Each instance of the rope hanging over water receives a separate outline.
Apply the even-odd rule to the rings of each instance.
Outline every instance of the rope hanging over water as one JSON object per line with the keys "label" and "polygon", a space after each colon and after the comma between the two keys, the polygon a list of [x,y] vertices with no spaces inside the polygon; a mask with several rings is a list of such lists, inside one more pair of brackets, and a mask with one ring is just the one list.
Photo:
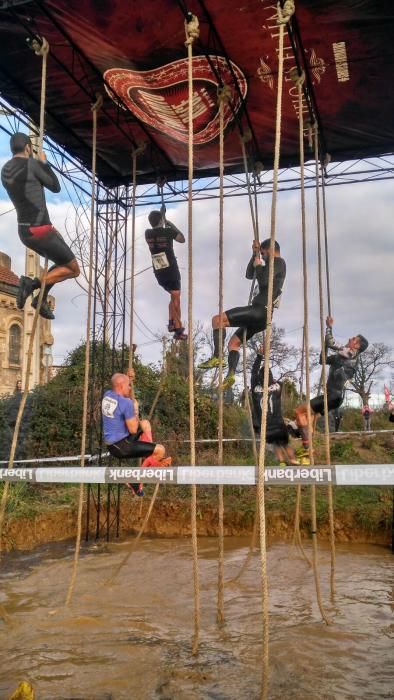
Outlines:
{"label": "rope hanging over water", "polygon": [[[189,13],[185,25],[186,39],[185,43],[188,55],[188,337],[188,364],[190,443],[190,465],[195,467],[196,461],[195,434],[194,387],[194,354],[193,331],[193,224],[192,220],[193,208],[192,198],[193,194],[193,43],[199,36],[199,22],[196,16]],[[194,484],[191,488],[191,528],[193,559],[194,618],[194,633],[192,643],[192,651],[194,655],[198,653],[200,622],[200,600],[197,525],[197,488]]]}
{"label": "rope hanging over water", "polygon": [[263,625],[263,647],[262,684],[261,696],[263,700],[268,697],[269,675],[269,623],[268,600],[267,554],[266,539],[265,498],[264,484],[265,472],[265,452],[266,430],[268,407],[268,394],[270,355],[272,328],[274,264],[278,178],[281,142],[282,101],[283,89],[284,53],[284,28],[294,12],[294,3],[290,0],[286,0],[282,9],[279,2],[277,6],[279,31],[278,50],[278,78],[276,112],[275,146],[271,211],[270,247],[267,316],[267,323],[265,335],[264,358],[264,370],[262,408],[261,437],[259,457],[259,479],[258,488],[260,537]]}
{"label": "rope hanging over water", "polygon": [[141,143],[138,147],[134,148],[132,152],[132,224],[131,247],[131,268],[130,272],[131,278],[131,291],[130,320],[129,353],[129,361],[128,366],[130,370],[133,367],[134,357],[134,313],[135,291],[135,259],[136,223],[136,200],[137,178],[137,159],[140,154],[144,152],[146,145],[145,143]]}
{"label": "rope hanging over water", "polygon": [[[301,188],[303,187],[304,181],[304,137],[303,114],[303,109],[302,92],[305,76],[303,71],[300,75],[296,67],[290,71],[290,77],[297,87],[299,122],[299,138],[300,160],[302,152],[302,164],[300,161],[301,174]],[[306,553],[303,544],[300,531],[301,497],[301,486],[297,484],[295,511],[294,526],[293,543],[300,549],[301,554],[308,566],[312,566],[312,563]],[[303,374],[304,363],[305,359],[305,307],[304,309],[304,319],[302,345],[301,372]],[[305,209],[306,208],[302,208],[302,226],[305,226]],[[303,379],[301,379],[301,397],[302,395]],[[305,201],[303,199],[303,205],[305,206]]]}
{"label": "rope hanging over water", "polygon": [[[318,127],[317,122],[315,122],[313,131],[314,145],[315,168],[316,216],[317,249],[318,253],[318,276],[319,298],[320,328],[321,351],[322,361],[322,371],[321,376],[323,388],[324,406],[325,450],[326,462],[329,467],[331,465],[330,438],[327,389],[327,371],[325,341],[325,325],[324,312],[322,258],[320,201],[319,172],[319,160]],[[328,500],[330,543],[330,586],[331,596],[333,597],[335,593],[335,530],[333,496],[333,488],[331,484],[328,487]]]}
{"label": "rope hanging over water", "polygon": [[[154,490],[149,505],[140,529],[133,542],[130,551],[126,554],[110,577],[105,583],[105,585],[110,585],[116,578],[127,563],[132,555],[135,551],[141,538],[144,533],[152,513],[155,502],[157,498],[160,486],[160,482],[156,482]],[[167,375],[166,339],[164,337],[163,342],[163,365],[162,372],[158,388],[150,409],[148,416],[148,420],[151,421],[159,399],[164,387]],[[174,344],[171,348],[175,348]]]}
{"label": "rope hanging over water", "polygon": [[[91,335],[90,331],[92,315],[93,278],[94,256],[95,223],[96,203],[96,185],[97,135],[97,120],[98,112],[102,105],[103,99],[100,94],[91,108],[92,114],[92,177],[91,198],[90,221],[89,259],[88,288],[88,300],[86,330],[85,365],[84,378],[83,401],[82,431],[81,440],[81,459],[80,466],[85,468],[85,454],[87,429],[88,409],[89,377],[90,371],[90,357]],[[80,551],[80,547],[82,530],[82,520],[84,497],[84,484],[80,484],[77,520],[77,532],[73,566],[71,577],[65,603],[67,607],[70,604],[75,584]]]}
{"label": "rope hanging over water", "polygon": [[[29,387],[33,352],[36,330],[38,325],[40,312],[45,289],[46,278],[48,269],[48,259],[46,256],[41,282],[41,286],[31,328],[27,355],[25,379],[25,385],[21,401],[18,410],[9,457],[8,468],[12,469],[14,462],[22,419],[29,391]],[[45,125],[46,85],[47,71],[47,61],[49,50],[49,45],[46,39],[42,38],[40,43],[37,39],[32,43],[32,47],[37,55],[42,56],[41,79],[40,115],[38,147],[40,152],[42,151]],[[0,556],[2,549],[2,539],[5,516],[9,492],[9,485],[7,482],[4,487],[0,504]]]}
{"label": "rope hanging over water", "polygon": [[[301,184],[300,188],[301,202],[302,243],[303,289],[304,331],[305,369],[306,391],[306,398],[308,433],[310,437],[309,444],[309,452],[310,464],[314,466],[314,458],[312,434],[312,422],[310,402],[310,368],[309,345],[308,306],[308,283],[307,250],[306,213],[305,200],[304,129],[302,95],[302,75],[295,79],[298,87],[299,137],[300,159],[300,174]],[[317,532],[316,497],[316,488],[313,484],[311,487],[311,525],[312,547],[312,562],[317,600],[320,612],[327,625],[329,622],[322,603],[318,565]],[[298,492],[298,499],[300,496],[300,492]]]}
{"label": "rope hanging over water", "polygon": [[[241,136],[241,145],[245,174],[248,193],[248,197],[252,222],[253,236],[253,241],[259,241],[259,230],[257,201],[256,172],[254,178],[254,203],[253,203],[246,148],[245,144],[250,140],[251,136],[250,131],[246,130]],[[247,370],[247,360],[246,329],[243,333],[242,344],[243,379],[245,407],[247,415],[248,425],[251,437],[254,460],[257,469],[258,469],[259,459],[257,448],[256,436],[253,424],[252,412],[249,392]],[[244,561],[238,573],[230,580],[233,583],[240,579],[248,567],[256,547],[259,517],[258,494],[256,490],[255,512],[254,521],[249,549]],[[253,296],[253,292],[256,280],[254,275],[250,290],[248,303],[250,306]],[[255,168],[260,166],[262,164],[255,164]]]}
{"label": "rope hanging over water", "polygon": [[[231,98],[231,89],[225,85],[218,89],[219,119],[219,279],[218,302],[218,313],[220,319],[223,313],[224,253],[224,108]],[[224,506],[223,485],[219,485],[218,490],[218,586],[217,609],[217,621],[221,624],[224,620]],[[224,410],[223,399],[223,328],[221,323],[219,329],[219,362],[218,387],[218,466],[223,465],[223,414]]]}

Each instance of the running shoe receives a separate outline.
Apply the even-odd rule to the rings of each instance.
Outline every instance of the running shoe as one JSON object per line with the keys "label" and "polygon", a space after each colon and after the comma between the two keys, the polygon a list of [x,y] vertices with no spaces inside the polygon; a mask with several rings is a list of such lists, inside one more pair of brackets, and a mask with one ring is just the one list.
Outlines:
{"label": "running shoe", "polygon": [[[49,301],[43,300],[40,309],[40,316],[48,320],[53,320],[56,318],[55,317],[51,308],[48,302]],[[33,309],[37,309],[39,295],[36,295],[33,299],[31,304]]]}
{"label": "running shoe", "polygon": [[167,329],[168,327],[168,332],[173,333],[177,330],[176,329],[174,323],[172,319],[170,319],[168,323]]}
{"label": "running shoe", "polygon": [[296,452],[298,458],[301,466],[302,465],[306,466],[310,465],[310,459],[309,450],[307,449],[303,449]]}
{"label": "running shoe", "polygon": [[22,275],[20,278],[18,291],[17,293],[16,302],[17,308],[21,310],[24,308],[26,301],[29,296],[33,294],[34,288],[34,284],[33,280],[29,277]]}
{"label": "running shoe", "polygon": [[[218,357],[214,356],[203,362],[198,365],[198,368],[204,370],[215,369],[219,367],[220,365],[220,361]],[[223,358],[222,362],[222,366],[223,368],[227,366],[227,361]]]}
{"label": "running shoe", "polygon": [[222,386],[223,390],[229,389],[234,385],[235,381],[235,375],[231,373],[229,374],[228,374],[224,380],[223,379]]}
{"label": "running shoe", "polygon": [[185,329],[183,328],[179,328],[175,330],[174,335],[174,340],[187,340],[188,336],[184,332]]}

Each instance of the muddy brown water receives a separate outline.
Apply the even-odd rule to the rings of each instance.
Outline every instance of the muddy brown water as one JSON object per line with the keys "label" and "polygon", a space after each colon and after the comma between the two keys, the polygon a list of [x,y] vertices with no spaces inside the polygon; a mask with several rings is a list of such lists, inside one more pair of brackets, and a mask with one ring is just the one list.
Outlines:
{"label": "muddy brown water", "polygon": [[[225,624],[219,628],[215,621],[217,576],[216,541],[209,537],[199,542],[201,589],[201,642],[198,657],[191,657],[193,601],[190,541],[185,539],[145,539],[113,585],[101,586],[131,547],[131,540],[108,545],[86,547],[82,553],[72,608],[63,608],[73,553],[71,545],[48,545],[30,554],[17,553],[4,556],[0,573],[0,700],[8,698],[22,679],[31,680],[39,700],[244,700],[260,698],[261,638],[261,599],[259,558],[256,553],[240,581],[225,586]],[[270,647],[271,673],[269,699],[332,700],[394,698],[394,637],[393,557],[389,549],[368,545],[339,545],[337,552],[337,597],[334,605],[328,601],[329,555],[326,549],[321,550],[321,576],[323,597],[333,624],[327,627],[320,621],[311,573],[288,544],[273,543],[269,545],[268,564],[270,583]],[[248,541],[244,538],[227,538],[225,545],[225,572],[227,580],[237,574],[245,558]]]}

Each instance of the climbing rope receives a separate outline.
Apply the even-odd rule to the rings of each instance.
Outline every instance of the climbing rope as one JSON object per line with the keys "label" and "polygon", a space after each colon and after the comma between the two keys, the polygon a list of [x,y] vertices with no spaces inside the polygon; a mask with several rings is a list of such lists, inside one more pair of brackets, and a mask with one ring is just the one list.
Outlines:
{"label": "climbing rope", "polygon": [[[313,566],[305,551],[302,541],[300,529],[301,499],[302,494],[301,489],[301,485],[297,485],[296,490],[296,498],[294,522],[293,543],[297,547],[308,566]],[[302,88],[305,78],[304,71],[300,75],[296,67],[289,72],[290,77],[296,85],[298,92],[298,109],[300,112],[300,123],[302,127],[302,132],[300,126],[300,138],[302,138],[302,148],[304,135],[303,130],[302,93]],[[301,365],[300,394],[302,397],[303,389],[303,374],[306,342],[305,339],[305,324],[304,322],[302,342]]]}
{"label": "climbing rope", "polygon": [[[18,410],[13,436],[8,464],[8,469],[12,469],[13,467],[20,429],[22,419],[29,391],[30,377],[34,344],[35,336],[38,323],[41,306],[45,288],[45,284],[48,267],[48,259],[45,257],[45,262],[41,286],[36,309],[34,314],[28,347],[24,389],[21,401]],[[2,537],[6,508],[9,492],[10,482],[5,482],[0,505],[0,555],[2,550]]]}
{"label": "climbing rope", "polygon": [[[219,119],[219,292],[218,307],[219,319],[223,313],[223,273],[224,267],[223,263],[224,251],[224,138],[224,108],[231,98],[231,89],[225,85],[218,89]],[[224,508],[223,485],[218,485],[218,586],[217,609],[217,621],[220,623],[224,621]],[[218,388],[218,466],[223,465],[223,345],[223,328],[220,323],[219,330],[219,365]]]}
{"label": "climbing rope", "polygon": [[321,161],[321,176],[322,192],[323,214],[324,239],[325,255],[326,288],[327,295],[328,315],[331,316],[332,314],[331,306],[330,279],[329,261],[328,240],[328,229],[327,220],[326,201],[325,182],[324,169],[324,165]]}
{"label": "climbing rope", "polygon": [[262,677],[262,690],[261,695],[263,700],[268,697],[269,670],[269,625],[267,560],[265,503],[264,483],[265,479],[265,453],[266,429],[268,406],[268,394],[270,355],[272,328],[274,266],[278,180],[281,138],[282,98],[283,90],[284,50],[284,32],[285,24],[289,22],[295,9],[293,0],[286,0],[282,9],[278,2],[277,8],[279,29],[278,64],[278,78],[276,112],[275,143],[271,213],[270,248],[267,315],[264,352],[264,373],[262,407],[261,437],[259,457],[258,485],[260,536],[263,622],[263,654]]}
{"label": "climbing rope", "polygon": [[[325,326],[324,313],[323,290],[322,257],[320,214],[319,162],[318,133],[317,121],[314,126],[314,144],[315,172],[316,184],[315,188],[316,194],[316,222],[318,261],[319,310],[320,312],[320,325],[322,368],[321,378],[323,387],[324,405],[325,447],[326,465],[331,466],[330,439],[327,388],[326,384],[327,380],[326,350],[325,345]],[[335,529],[333,499],[333,489],[332,484],[328,484],[328,505],[329,519],[330,541],[330,586],[331,596],[333,597],[335,593]]]}
{"label": "climbing rope", "polygon": [[253,203],[250,180],[248,163],[246,149],[246,144],[251,138],[251,134],[249,130],[245,130],[245,132],[241,135],[240,139],[243,159],[246,181],[248,194],[248,199],[250,208],[252,223],[254,238],[257,242],[259,239],[258,227],[257,218],[257,202],[254,207]]}
{"label": "climbing rope", "polygon": [[[199,36],[199,22],[196,16],[189,13],[185,22],[186,39],[185,44],[188,54],[188,329],[189,333],[188,354],[189,396],[190,446],[190,465],[194,467],[196,462],[195,431],[194,388],[194,355],[193,332],[193,232],[192,217],[193,175],[193,43]],[[192,651],[194,655],[198,653],[200,620],[200,601],[197,526],[197,489],[195,484],[191,486],[191,527],[193,558],[194,617],[194,633],[192,643]]]}
{"label": "climbing rope", "polygon": [[[98,95],[95,103],[91,106],[93,127],[92,132],[92,174],[90,222],[89,262],[88,283],[88,300],[86,330],[85,364],[84,377],[83,400],[82,430],[81,441],[81,457],[80,468],[85,467],[85,454],[87,430],[88,406],[90,358],[90,342],[91,336],[90,332],[92,312],[93,278],[94,252],[95,224],[96,198],[96,165],[97,143],[97,115],[102,105],[103,99],[101,95]],[[70,604],[75,584],[79,559],[82,528],[82,518],[84,498],[84,484],[80,484],[77,519],[77,534],[72,573],[66,598],[66,607]]]}
{"label": "climbing rope", "polygon": [[[247,156],[245,144],[250,138],[250,132],[246,131],[241,137],[241,144],[250,209],[252,222],[253,234],[253,240],[259,241],[258,209],[257,204],[257,185],[258,169],[262,165],[255,163],[254,174],[254,203],[253,203]],[[249,393],[247,371],[247,359],[246,330],[244,330],[242,341],[243,359],[243,378],[245,405],[250,433],[252,442],[252,447],[255,465],[258,470],[259,458],[254,427]],[[255,514],[250,545],[245,559],[238,573],[230,581],[234,583],[239,580],[247,569],[252,558],[256,545],[259,520],[259,507],[258,494],[256,490]],[[248,306],[252,301],[255,282],[255,274],[254,275],[249,295]]]}
{"label": "climbing rope", "polygon": [[293,544],[295,546],[297,546],[301,554],[308,566],[312,566],[312,563],[306,553],[302,542],[300,530],[301,501],[301,485],[297,485],[296,490],[296,497],[295,512],[294,521]]}
{"label": "climbing rope", "polygon": [[132,224],[131,247],[131,269],[130,273],[131,277],[131,289],[130,320],[129,354],[129,369],[133,368],[134,354],[134,312],[135,290],[135,257],[136,219],[136,199],[137,177],[137,157],[145,150],[146,144],[142,143],[137,147],[133,148],[132,155]]}
{"label": "climbing rope", "polygon": [[[131,549],[127,553],[121,561],[116,569],[112,573],[109,579],[104,582],[104,585],[110,585],[117,577],[135,551],[140,540],[145,531],[153,510],[154,505],[158,495],[160,484],[159,482],[155,484],[154,491],[151,498],[150,503],[142,524],[138,533],[133,541]],[[167,364],[166,341],[164,337],[163,342],[163,367],[159,385],[148,415],[148,420],[151,421],[160,396],[164,388],[168,369]],[[142,499],[139,500],[142,504]]]}
{"label": "climbing rope", "polygon": [[[242,346],[243,350],[243,378],[245,402],[245,406],[247,414],[248,424],[251,435],[254,460],[257,470],[259,465],[259,455],[257,449],[257,445],[250,402],[248,384],[246,356],[246,330],[244,330],[243,337],[243,342]],[[243,563],[237,574],[231,579],[231,583],[236,583],[243,575],[247,569],[253,556],[256,546],[259,521],[259,502],[258,493],[256,489],[255,513],[251,539],[247,553]]]}
{"label": "climbing rope", "polygon": [[31,43],[31,47],[36,55],[42,57],[41,88],[40,110],[39,125],[39,134],[38,149],[40,153],[43,148],[43,144],[45,124],[46,87],[47,79],[47,60],[49,52],[49,45],[47,41],[44,37],[39,38],[34,38]]}
{"label": "climbing rope", "polygon": [[[41,282],[41,286],[38,298],[37,306],[34,314],[28,347],[24,390],[18,410],[9,457],[8,468],[12,469],[14,461],[21,423],[29,389],[30,378],[32,359],[35,336],[45,288],[46,279],[48,268],[48,260],[46,257]],[[42,56],[41,79],[40,112],[39,135],[39,153],[42,151],[45,122],[47,60],[49,49],[49,45],[46,39],[42,37],[41,41],[35,39],[32,43],[32,47],[36,54]],[[2,550],[2,536],[6,510],[10,486],[8,481],[4,486],[0,506],[0,555]]]}
{"label": "climbing rope", "polygon": [[[293,75],[298,88],[299,136],[300,160],[300,183],[301,205],[302,239],[303,281],[304,331],[305,365],[306,395],[307,416],[308,432],[310,437],[309,444],[309,452],[310,462],[313,467],[314,459],[312,436],[312,422],[310,402],[310,369],[309,346],[308,307],[308,281],[307,258],[306,218],[305,195],[304,139],[303,109],[302,100],[302,87],[303,77],[298,75]],[[321,597],[320,583],[318,565],[317,532],[316,499],[316,488],[314,484],[311,487],[311,507],[312,563],[317,600],[320,612],[327,625],[329,622],[324,609]]]}

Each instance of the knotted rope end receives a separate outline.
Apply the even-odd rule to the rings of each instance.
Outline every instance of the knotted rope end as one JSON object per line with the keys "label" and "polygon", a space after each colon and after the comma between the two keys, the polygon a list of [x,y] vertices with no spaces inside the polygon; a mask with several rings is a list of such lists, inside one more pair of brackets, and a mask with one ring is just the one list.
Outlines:
{"label": "knotted rope end", "polygon": [[186,37],[185,46],[189,46],[189,45],[193,44],[194,40],[199,38],[200,32],[199,25],[199,21],[196,15],[192,14],[193,13],[188,13],[187,19],[185,21],[185,29]]}

